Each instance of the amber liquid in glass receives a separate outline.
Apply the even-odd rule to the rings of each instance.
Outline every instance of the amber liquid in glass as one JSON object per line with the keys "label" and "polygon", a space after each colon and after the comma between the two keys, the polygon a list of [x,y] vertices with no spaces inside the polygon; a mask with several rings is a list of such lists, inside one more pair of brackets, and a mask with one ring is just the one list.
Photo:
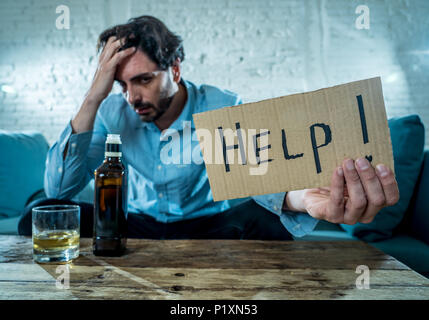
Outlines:
{"label": "amber liquid in glass", "polygon": [[60,263],[69,261],[79,256],[79,250],[80,238],[78,230],[48,230],[33,234],[33,255],[35,256],[38,263],[53,262]]}

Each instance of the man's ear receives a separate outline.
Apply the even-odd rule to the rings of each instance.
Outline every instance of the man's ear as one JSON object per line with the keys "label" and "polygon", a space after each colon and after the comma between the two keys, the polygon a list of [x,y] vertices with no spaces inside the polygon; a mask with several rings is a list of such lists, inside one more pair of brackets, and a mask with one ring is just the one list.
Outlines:
{"label": "man's ear", "polygon": [[181,71],[180,58],[177,58],[173,63],[172,67],[173,79],[174,82],[179,83],[181,78]]}

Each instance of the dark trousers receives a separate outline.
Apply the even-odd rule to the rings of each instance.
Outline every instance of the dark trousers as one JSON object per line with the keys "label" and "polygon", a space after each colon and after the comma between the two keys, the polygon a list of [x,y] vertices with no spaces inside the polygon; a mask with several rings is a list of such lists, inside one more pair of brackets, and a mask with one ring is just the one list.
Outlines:
{"label": "dark trousers", "polygon": [[[265,240],[293,240],[291,235],[282,224],[278,216],[272,213],[256,203],[254,200],[250,200],[219,214],[169,223],[158,222],[151,216],[144,214],[128,213],[128,227],[127,238],[133,238],[160,239],[242,239]],[[81,237],[92,237],[93,233],[93,205],[88,203],[77,203],[69,200],[47,199],[33,201],[27,206],[19,222],[18,231],[20,235],[31,235],[31,216],[32,208],[37,206],[59,204],[78,204],[81,209],[81,222],[80,231]]]}

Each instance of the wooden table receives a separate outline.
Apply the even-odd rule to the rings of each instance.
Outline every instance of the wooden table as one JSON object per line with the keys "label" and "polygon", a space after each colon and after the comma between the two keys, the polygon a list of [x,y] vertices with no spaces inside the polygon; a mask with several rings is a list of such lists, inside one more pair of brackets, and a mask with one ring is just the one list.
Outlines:
{"label": "wooden table", "polygon": [[[332,242],[221,240],[146,240],[128,239],[128,254],[118,258],[95,257],[91,251],[91,239],[81,239],[81,256],[68,266],[70,278],[69,289],[57,288],[57,284],[64,285],[58,278],[65,275],[65,269],[56,270],[60,265],[37,264],[32,261],[32,243],[30,237],[2,235],[0,239],[0,299],[429,299],[429,280],[410,269],[400,262],[365,243],[358,241]],[[355,272],[358,265],[367,265],[370,271],[370,289],[357,289],[356,278],[362,275]]]}

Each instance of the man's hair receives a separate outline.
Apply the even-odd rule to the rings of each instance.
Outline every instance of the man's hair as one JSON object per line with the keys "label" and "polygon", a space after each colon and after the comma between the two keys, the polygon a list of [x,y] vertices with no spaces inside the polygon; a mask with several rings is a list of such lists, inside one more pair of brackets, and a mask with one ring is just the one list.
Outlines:
{"label": "man's hair", "polygon": [[130,47],[135,47],[147,54],[150,59],[157,64],[161,70],[165,70],[172,65],[178,57],[182,63],[185,57],[183,46],[183,41],[181,37],[173,33],[167,28],[163,22],[156,18],[151,16],[141,16],[129,19],[127,24],[117,25],[102,32],[99,37],[97,47],[98,51],[106,45],[109,37],[114,36],[118,39],[122,39],[123,45],[120,49],[121,51]]}

